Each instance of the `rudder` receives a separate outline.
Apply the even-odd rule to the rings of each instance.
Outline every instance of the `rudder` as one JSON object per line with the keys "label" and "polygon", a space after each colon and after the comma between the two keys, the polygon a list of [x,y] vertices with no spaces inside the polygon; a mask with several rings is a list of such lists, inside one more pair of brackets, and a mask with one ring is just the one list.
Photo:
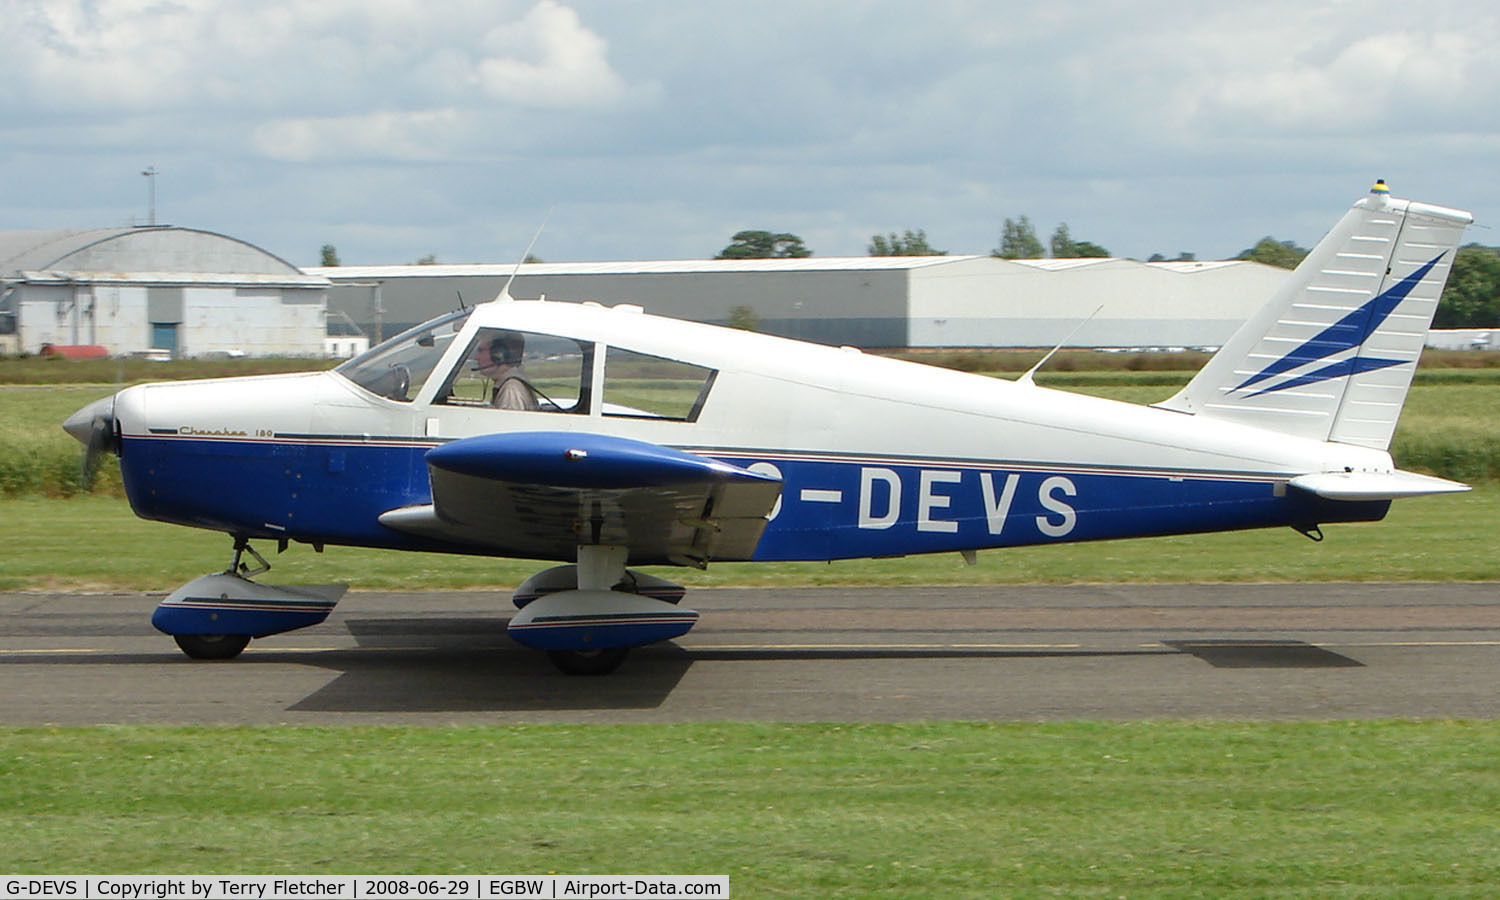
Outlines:
{"label": "rudder", "polygon": [[1377,182],[1369,196],[1358,201],[1320,242],[1260,311],[1248,320],[1181,392],[1157,406],[1301,436],[1383,449],[1388,446],[1464,228],[1473,221],[1467,212],[1391,198],[1383,182]]}

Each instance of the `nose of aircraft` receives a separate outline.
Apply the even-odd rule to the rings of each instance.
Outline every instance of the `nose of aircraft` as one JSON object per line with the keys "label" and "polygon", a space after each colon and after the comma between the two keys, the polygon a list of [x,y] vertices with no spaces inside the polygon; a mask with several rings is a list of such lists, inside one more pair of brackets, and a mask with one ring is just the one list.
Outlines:
{"label": "nose of aircraft", "polygon": [[89,404],[74,413],[63,424],[63,429],[84,445],[82,469],[85,484],[92,484],[102,455],[107,452],[119,453],[119,443],[116,437],[116,424],[114,412],[116,396],[112,395]]}
{"label": "nose of aircraft", "polygon": [[87,446],[93,436],[96,422],[103,424],[110,434],[113,430],[113,412],[115,397],[111,395],[88,404],[71,415],[64,421],[62,428],[77,440]]}

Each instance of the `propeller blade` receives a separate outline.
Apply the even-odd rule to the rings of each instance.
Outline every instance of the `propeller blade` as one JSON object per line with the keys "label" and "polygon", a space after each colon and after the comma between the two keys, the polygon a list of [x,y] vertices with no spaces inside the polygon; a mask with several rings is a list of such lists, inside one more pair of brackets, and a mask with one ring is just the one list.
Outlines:
{"label": "propeller blade", "polygon": [[85,487],[91,487],[98,470],[100,458],[104,453],[118,453],[118,443],[115,432],[116,424],[113,412],[114,400],[113,395],[91,403],[71,415],[63,424],[64,430],[85,445],[82,463],[82,476]]}

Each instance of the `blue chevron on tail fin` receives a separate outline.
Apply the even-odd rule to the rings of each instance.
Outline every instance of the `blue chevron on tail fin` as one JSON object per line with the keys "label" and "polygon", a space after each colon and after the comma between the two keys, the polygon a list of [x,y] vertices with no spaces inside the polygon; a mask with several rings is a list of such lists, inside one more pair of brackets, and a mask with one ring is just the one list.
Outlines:
{"label": "blue chevron on tail fin", "polygon": [[1391,198],[1383,182],[1355,204],[1253,318],[1249,319],[1184,389],[1159,407],[1237,422],[1293,435],[1384,449],[1388,446],[1462,234],[1473,218],[1466,212]]}

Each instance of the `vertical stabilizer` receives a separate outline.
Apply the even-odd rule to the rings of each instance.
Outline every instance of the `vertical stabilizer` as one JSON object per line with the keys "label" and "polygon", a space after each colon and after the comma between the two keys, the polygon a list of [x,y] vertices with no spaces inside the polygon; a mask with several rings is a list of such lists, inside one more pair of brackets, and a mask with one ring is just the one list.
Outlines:
{"label": "vertical stabilizer", "polygon": [[1159,407],[1252,425],[1294,435],[1384,449],[1388,446],[1464,228],[1473,221],[1469,213],[1392,198],[1383,182],[1378,182],[1368,197],[1358,201],[1255,316],[1248,320],[1183,390]]}

